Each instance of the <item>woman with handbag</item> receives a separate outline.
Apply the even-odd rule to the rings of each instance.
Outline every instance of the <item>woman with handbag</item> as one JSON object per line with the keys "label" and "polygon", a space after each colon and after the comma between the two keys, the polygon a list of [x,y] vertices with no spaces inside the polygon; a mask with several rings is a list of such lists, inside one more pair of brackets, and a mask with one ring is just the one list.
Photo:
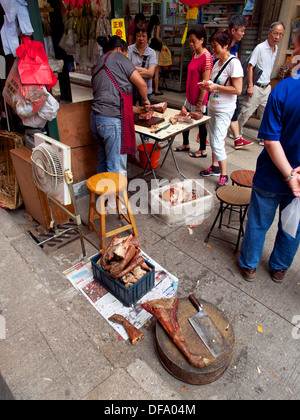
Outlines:
{"label": "woman with handbag", "polygon": [[154,80],[154,88],[155,86],[154,94],[155,96],[162,95],[163,95],[163,93],[159,91],[159,76],[160,70],[159,61],[160,53],[162,49],[163,42],[161,38],[160,37],[160,21],[158,16],[154,14],[150,18],[147,31],[148,35],[150,49],[151,47],[156,53],[156,55],[157,65],[155,69]]}
{"label": "woman with handbag", "polygon": [[[190,47],[193,51],[192,59],[188,67],[186,90],[186,99],[182,108],[181,113],[186,116],[188,111],[193,119],[201,119],[206,112],[206,107],[208,98],[208,94],[205,90],[200,90],[196,83],[202,81],[209,81],[213,65],[213,60],[211,54],[206,48],[206,42],[207,38],[206,31],[203,25],[196,25],[189,30],[187,34],[189,41]],[[200,146],[198,151],[189,153],[192,158],[207,158],[206,149],[207,128],[205,123],[199,126],[199,134]],[[183,132],[183,144],[180,146],[174,149],[175,152],[190,151],[189,138],[189,131]]]}
{"label": "woman with handbag", "polygon": [[210,92],[208,107],[208,114],[211,118],[208,128],[212,153],[212,165],[199,173],[202,177],[214,176],[220,177],[216,189],[228,185],[227,166],[227,157],[225,147],[225,140],[230,123],[236,107],[237,95],[241,95],[243,80],[243,70],[240,61],[228,51],[232,42],[232,35],[229,29],[219,29],[211,38],[211,48],[215,58],[218,59],[213,68],[210,82],[201,82],[197,84],[202,91]]}

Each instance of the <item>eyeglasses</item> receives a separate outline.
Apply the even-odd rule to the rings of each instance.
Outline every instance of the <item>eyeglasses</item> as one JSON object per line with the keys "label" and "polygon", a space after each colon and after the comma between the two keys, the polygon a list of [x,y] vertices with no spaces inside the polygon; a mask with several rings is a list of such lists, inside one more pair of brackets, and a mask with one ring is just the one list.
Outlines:
{"label": "eyeglasses", "polygon": [[278,37],[277,36],[281,38],[282,36],[283,38],[284,33],[274,32],[272,32],[272,34],[274,37]]}
{"label": "eyeglasses", "polygon": [[245,32],[245,29],[242,29],[238,27],[234,27],[234,30],[235,28],[236,32],[240,32],[244,34],[245,34],[246,30]]}

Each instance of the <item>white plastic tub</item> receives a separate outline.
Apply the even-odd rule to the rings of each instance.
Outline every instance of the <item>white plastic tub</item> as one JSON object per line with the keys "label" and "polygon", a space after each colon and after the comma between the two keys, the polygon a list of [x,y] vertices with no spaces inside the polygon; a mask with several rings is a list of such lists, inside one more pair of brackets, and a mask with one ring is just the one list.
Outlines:
{"label": "white plastic tub", "polygon": [[[180,182],[176,182],[154,189],[150,190],[149,197],[149,204],[152,216],[157,216],[168,224],[191,224],[196,221],[200,222],[210,215],[214,206],[214,197],[204,186],[204,180],[187,179]],[[184,188],[186,192],[191,193],[193,190],[197,197],[190,201],[173,205],[168,201],[164,200],[162,196],[164,192],[174,185],[177,185]]]}

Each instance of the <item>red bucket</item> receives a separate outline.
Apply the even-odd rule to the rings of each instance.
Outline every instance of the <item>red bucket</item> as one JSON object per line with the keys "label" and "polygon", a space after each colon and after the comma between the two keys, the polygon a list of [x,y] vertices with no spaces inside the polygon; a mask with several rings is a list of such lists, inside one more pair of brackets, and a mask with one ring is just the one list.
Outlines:
{"label": "red bucket", "polygon": [[[142,168],[146,168],[147,162],[147,158],[145,150],[143,144],[141,144],[136,148],[138,149],[140,165]],[[160,154],[160,150],[155,150],[151,158],[151,162],[153,169],[157,168],[159,163]],[[145,143],[145,146],[149,156],[151,156],[150,155],[155,144],[153,143]],[[150,169],[150,167],[148,164],[148,169]]]}

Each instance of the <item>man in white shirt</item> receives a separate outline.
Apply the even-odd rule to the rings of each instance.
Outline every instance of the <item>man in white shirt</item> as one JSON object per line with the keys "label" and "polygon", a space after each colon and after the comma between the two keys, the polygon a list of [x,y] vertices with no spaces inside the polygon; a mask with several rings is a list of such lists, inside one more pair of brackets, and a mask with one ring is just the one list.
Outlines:
{"label": "man in white shirt", "polygon": [[[278,45],[282,37],[283,37],[285,28],[283,22],[276,22],[270,25],[267,40],[257,45],[252,54],[249,63],[247,71],[248,81],[248,86],[247,95],[242,106],[238,120],[240,128],[240,132],[242,132],[243,127],[248,120],[257,109],[261,118],[265,109],[271,89],[270,82],[272,73],[278,50]],[[263,71],[255,86],[253,83],[253,69],[257,64]],[[263,141],[259,143],[263,146]]]}

